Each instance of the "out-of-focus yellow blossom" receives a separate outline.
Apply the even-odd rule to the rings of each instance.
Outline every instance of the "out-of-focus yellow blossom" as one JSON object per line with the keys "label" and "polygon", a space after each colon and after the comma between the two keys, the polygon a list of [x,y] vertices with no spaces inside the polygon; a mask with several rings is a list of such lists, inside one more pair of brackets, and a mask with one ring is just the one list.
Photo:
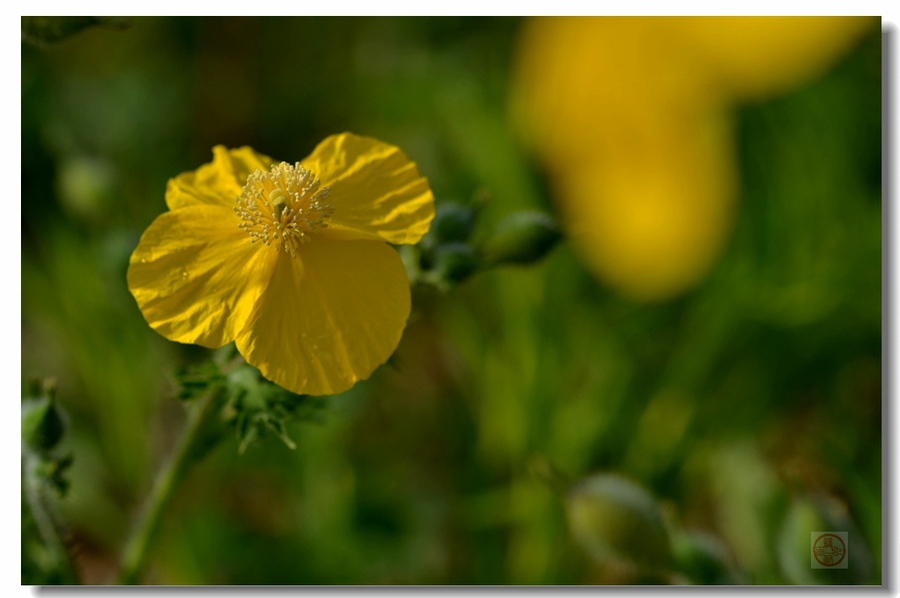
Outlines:
{"label": "out-of-focus yellow blossom", "polygon": [[562,220],[567,223],[570,240],[580,252],[589,267],[611,285],[637,300],[661,300],[699,280],[708,269],[726,240],[735,205],[735,163],[730,122],[720,113],[711,113],[705,117],[683,122],[674,119],[665,125],[671,130],[662,132],[658,126],[639,142],[632,138],[629,152],[610,152],[601,159],[567,171],[557,179],[556,189],[559,195]]}
{"label": "out-of-focus yellow blossom", "polygon": [[144,233],[129,262],[128,285],[149,325],[170,340],[215,348],[233,341],[244,358],[270,380],[296,393],[318,395],[340,393],[368,376],[391,355],[398,344],[410,312],[410,291],[406,272],[399,254],[387,244],[416,244],[428,230],[434,214],[433,197],[427,181],[399,148],[370,138],[345,133],[326,138],[305,160],[292,164],[278,162],[247,147],[231,150],[216,145],[213,162],[170,180],[165,197],[170,211],[159,216]]}
{"label": "out-of-focus yellow blossom", "polygon": [[737,99],[760,99],[788,91],[819,76],[852,46],[863,34],[877,23],[877,19],[861,17],[688,17],[672,22],[684,44],[710,63],[711,73],[720,80],[721,85]]}
{"label": "out-of-focus yellow blossom", "polygon": [[558,163],[575,165],[592,160],[595,154],[610,152],[635,152],[630,143],[643,143],[655,124],[686,119],[720,103],[708,78],[698,76],[696,63],[667,25],[669,19],[616,17],[600,18],[578,17],[533,18],[525,23],[519,46],[514,98],[524,131],[536,152],[553,165]]}
{"label": "out-of-focus yellow blossom", "polygon": [[736,102],[766,97],[810,80],[846,51],[874,21],[867,18],[624,17],[592,18],[549,17],[530,20],[523,29],[514,82],[514,110],[526,139],[547,167],[563,219],[572,240],[596,274],[624,294],[638,300],[655,301],[670,299],[695,285],[710,268],[726,242],[734,214],[737,177],[731,113]]}

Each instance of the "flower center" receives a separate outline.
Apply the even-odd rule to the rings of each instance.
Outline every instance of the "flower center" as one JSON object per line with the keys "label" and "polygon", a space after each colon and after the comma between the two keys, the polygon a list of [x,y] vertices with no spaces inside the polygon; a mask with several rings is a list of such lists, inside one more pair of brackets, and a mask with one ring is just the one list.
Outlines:
{"label": "flower center", "polygon": [[328,226],[328,221],[333,212],[332,206],[325,201],[330,190],[329,186],[320,189],[320,181],[314,174],[297,163],[293,166],[285,162],[272,166],[268,172],[263,172],[258,169],[249,176],[233,209],[241,218],[240,228],[248,232],[252,242],[260,241],[277,249],[281,248],[295,258],[300,245],[310,241],[312,233]]}

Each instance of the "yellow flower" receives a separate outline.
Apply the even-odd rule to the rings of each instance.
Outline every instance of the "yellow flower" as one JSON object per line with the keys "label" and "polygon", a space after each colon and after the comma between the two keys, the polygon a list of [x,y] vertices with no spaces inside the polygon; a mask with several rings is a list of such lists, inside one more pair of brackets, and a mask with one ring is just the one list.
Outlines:
{"label": "yellow flower", "polygon": [[522,33],[514,81],[513,107],[528,142],[545,163],[571,241],[599,277],[625,295],[643,301],[663,301],[686,291],[703,278],[725,246],[733,219],[739,186],[732,120],[733,108],[737,102],[763,99],[810,81],[849,49],[876,21],[870,18],[772,17],[637,17],[584,18],[550,17],[529,20]]}
{"label": "yellow flower", "polygon": [[686,48],[710,66],[708,71],[729,94],[738,99],[758,100],[783,93],[810,81],[822,74],[864,34],[877,25],[879,19],[870,17],[824,17],[820,16],[782,17],[691,17],[669,20],[673,33]]}
{"label": "yellow flower", "polygon": [[730,122],[719,112],[687,119],[658,122],[652,127],[640,119],[628,123],[633,133],[643,133],[629,138],[631,151],[611,152],[594,156],[592,161],[561,171],[555,185],[560,201],[560,214],[567,225],[570,241],[581,254],[587,266],[620,292],[637,301],[664,301],[691,287],[702,279],[727,241],[736,206],[736,162]]}
{"label": "yellow flower", "polygon": [[169,180],[165,198],[169,208],[148,227],[131,257],[127,278],[129,288],[149,325],[170,340],[215,348],[234,341],[242,356],[268,379],[296,393],[317,395],[340,393],[368,376],[392,354],[398,344],[410,312],[410,289],[405,269],[397,252],[387,244],[416,244],[428,230],[434,214],[433,196],[427,181],[399,148],[371,138],[346,133],[326,138],[305,160],[292,164],[278,162],[247,147],[229,150],[222,146],[213,147],[213,162]]}

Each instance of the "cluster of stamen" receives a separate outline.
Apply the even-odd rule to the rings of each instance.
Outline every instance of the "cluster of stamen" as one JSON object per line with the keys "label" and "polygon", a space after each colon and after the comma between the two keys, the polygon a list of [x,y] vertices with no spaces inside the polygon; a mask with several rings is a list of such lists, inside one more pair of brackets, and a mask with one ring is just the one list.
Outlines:
{"label": "cluster of stamen", "polygon": [[326,200],[330,187],[320,188],[320,181],[314,174],[297,163],[293,166],[285,162],[272,166],[268,172],[263,172],[258,169],[249,176],[233,209],[241,218],[240,228],[248,232],[252,242],[260,241],[277,249],[281,248],[295,258],[300,245],[309,242],[311,234],[328,226],[328,221],[334,210]]}

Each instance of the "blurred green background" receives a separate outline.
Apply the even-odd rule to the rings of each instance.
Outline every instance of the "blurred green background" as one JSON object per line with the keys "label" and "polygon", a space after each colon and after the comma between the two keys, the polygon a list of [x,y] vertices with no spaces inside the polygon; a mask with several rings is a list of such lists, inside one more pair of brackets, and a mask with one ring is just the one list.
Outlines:
{"label": "blurred green background", "polygon": [[[237,439],[222,444],[188,476],[167,513],[145,582],[168,584],[579,584],[683,581],[691,583],[880,583],[882,538],[881,191],[881,32],[875,29],[823,78],[779,99],[741,107],[737,114],[741,184],[737,221],[724,255],[697,289],[661,305],[626,301],[591,276],[566,242],[536,267],[499,269],[479,274],[446,295],[417,289],[413,313],[394,363],[343,395],[329,398],[320,422],[293,426],[294,452],[272,438],[237,455]],[[64,448],[74,456],[70,491],[56,506],[69,525],[76,562],[85,583],[109,583],[130,523],[183,422],[183,409],[174,397],[176,368],[208,357],[208,350],[168,342],[147,326],[125,285],[126,263],[143,230],[163,210],[166,179],[210,161],[213,144],[247,145],[279,159],[298,161],[328,134],[349,130],[401,146],[428,177],[438,202],[488,197],[475,236],[516,208],[554,209],[541,167],[524,150],[508,116],[510,71],[522,20],[508,18],[129,18],[126,27],[93,26],[56,42],[22,44],[22,379],[53,376],[70,425]],[[809,568],[810,531],[849,531],[852,563],[846,571]],[[565,496],[550,480],[612,473],[631,481],[648,499],[601,500],[583,485]],[[601,521],[660,516],[663,533],[635,533],[625,548],[607,524],[590,529],[571,510],[585,500]],[[650,573],[639,563],[662,545],[674,554],[678,574]],[[41,573],[23,537],[23,583],[42,583]]]}

